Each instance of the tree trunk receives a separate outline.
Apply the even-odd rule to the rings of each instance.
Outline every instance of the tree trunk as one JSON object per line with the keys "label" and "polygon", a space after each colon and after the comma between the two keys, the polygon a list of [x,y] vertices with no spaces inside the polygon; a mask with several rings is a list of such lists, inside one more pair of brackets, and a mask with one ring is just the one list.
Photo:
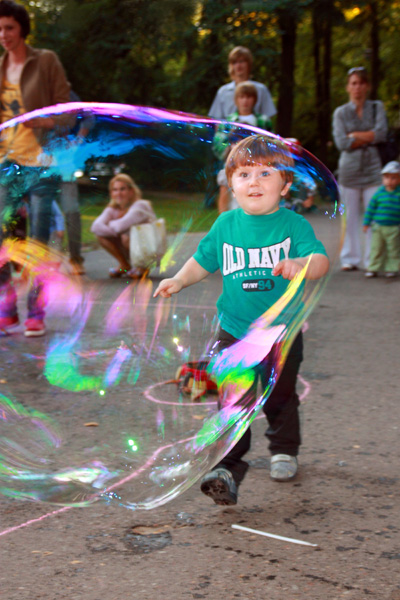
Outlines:
{"label": "tree trunk", "polygon": [[378,4],[378,0],[373,0],[368,4],[371,26],[370,36],[371,48],[371,90],[370,95],[372,99],[376,99],[378,96],[378,91],[380,79],[380,68],[379,45],[379,27]]}
{"label": "tree trunk", "polygon": [[312,18],[313,30],[313,48],[314,66],[316,85],[316,113],[319,136],[319,147],[318,156],[322,162],[327,162],[327,145],[330,138],[331,120],[330,84],[331,68],[331,54],[332,22],[333,0],[325,0],[322,2],[315,2],[313,6]]}
{"label": "tree trunk", "polygon": [[280,10],[278,13],[278,21],[281,32],[281,52],[279,89],[277,127],[277,133],[283,137],[291,137],[294,101],[294,86],[295,52],[297,20],[295,15],[290,10]]}

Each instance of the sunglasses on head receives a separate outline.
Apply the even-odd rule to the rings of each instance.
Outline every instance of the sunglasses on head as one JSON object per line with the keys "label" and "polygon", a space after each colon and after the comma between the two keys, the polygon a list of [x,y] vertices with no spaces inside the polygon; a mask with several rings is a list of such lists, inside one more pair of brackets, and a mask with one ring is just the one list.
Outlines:
{"label": "sunglasses on head", "polygon": [[355,73],[361,73],[366,75],[367,73],[367,71],[365,67],[354,67],[350,69],[349,69],[347,73],[348,77],[349,76]]}

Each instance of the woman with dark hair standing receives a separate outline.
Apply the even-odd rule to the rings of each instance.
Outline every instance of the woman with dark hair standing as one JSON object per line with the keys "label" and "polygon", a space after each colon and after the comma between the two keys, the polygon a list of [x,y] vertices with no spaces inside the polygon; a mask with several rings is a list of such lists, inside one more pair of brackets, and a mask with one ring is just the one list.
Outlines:
{"label": "woman with dark hair standing", "polygon": [[381,171],[382,165],[376,144],[386,141],[387,131],[387,122],[383,102],[367,100],[370,88],[367,70],[361,66],[348,70],[346,88],[349,98],[349,102],[337,108],[333,115],[333,135],[335,143],[340,153],[338,173],[338,181],[341,200],[345,207],[346,221],[346,230],[341,255],[341,267],[343,271],[350,271],[357,270],[359,266],[367,267],[370,247],[370,237],[367,233],[364,251],[364,257],[362,261],[360,212],[366,209],[373,195],[381,184]]}

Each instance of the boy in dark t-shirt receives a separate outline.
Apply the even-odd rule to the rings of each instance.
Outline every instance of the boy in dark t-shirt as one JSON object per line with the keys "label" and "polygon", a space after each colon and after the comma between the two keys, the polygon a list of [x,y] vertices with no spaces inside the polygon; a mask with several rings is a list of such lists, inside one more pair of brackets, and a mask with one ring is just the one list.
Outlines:
{"label": "boy in dark t-shirt", "polygon": [[[154,294],[167,298],[187,287],[204,279],[208,274],[220,269],[223,277],[223,290],[217,304],[221,327],[214,350],[221,351],[244,338],[252,323],[284,294],[291,280],[306,266],[306,279],[319,279],[328,272],[329,262],[324,247],[316,238],[312,227],[302,216],[279,206],[281,197],[287,193],[293,179],[294,163],[288,147],[281,141],[261,135],[247,137],[232,148],[226,163],[227,179],[240,208],[221,214],[194,254],[174,277],[161,282]],[[302,358],[302,338],[300,333],[295,339],[277,383],[263,408],[269,423],[266,434],[270,441],[272,479],[279,481],[289,480],[296,475],[298,450],[300,445],[299,402],[296,392],[296,380]],[[213,470],[202,479],[201,490],[218,504],[237,504],[237,489],[249,466],[242,458],[250,447],[251,433],[249,427],[238,442]],[[272,366],[267,355],[254,369],[254,380],[245,396],[256,394],[258,376],[265,390],[270,379]]]}

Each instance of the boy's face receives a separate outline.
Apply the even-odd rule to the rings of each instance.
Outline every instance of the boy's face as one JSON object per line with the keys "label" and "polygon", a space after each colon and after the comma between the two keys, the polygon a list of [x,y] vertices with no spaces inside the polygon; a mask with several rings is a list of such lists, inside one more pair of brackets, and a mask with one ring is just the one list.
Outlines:
{"label": "boy's face", "polygon": [[400,185],[400,174],[396,173],[387,173],[383,175],[383,184],[386,190],[389,191],[393,191],[397,188],[396,187]]}
{"label": "boy's face", "polygon": [[236,104],[238,111],[239,115],[248,115],[252,114],[254,108],[255,102],[255,97],[250,95],[239,94],[236,99]]}
{"label": "boy's face", "polygon": [[282,177],[281,171],[272,166],[267,166],[263,164],[254,164],[256,165],[239,167],[233,172],[231,182],[233,193],[239,205],[244,211],[247,214],[256,216],[272,214],[278,210],[281,197],[289,190],[291,183],[286,183]]}
{"label": "boy's face", "polygon": [[249,65],[246,59],[242,57],[238,57],[235,61],[231,62],[231,74],[234,79],[236,78],[247,79],[249,75]]}
{"label": "boy's face", "polygon": [[24,43],[24,39],[21,34],[21,27],[19,23],[12,17],[8,17],[4,16],[0,18],[0,44],[6,51],[11,52],[17,49],[20,44]]}

